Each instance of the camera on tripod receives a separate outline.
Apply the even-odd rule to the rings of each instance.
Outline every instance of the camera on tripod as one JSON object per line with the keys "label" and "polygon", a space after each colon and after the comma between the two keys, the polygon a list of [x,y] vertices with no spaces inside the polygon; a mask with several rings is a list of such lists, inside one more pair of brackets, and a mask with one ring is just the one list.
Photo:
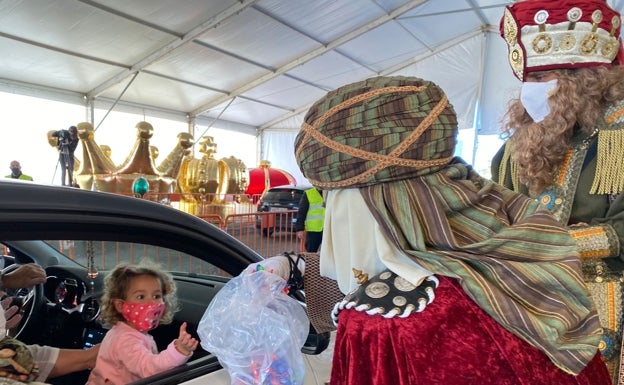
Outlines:
{"label": "camera on tripod", "polygon": [[67,145],[69,142],[70,138],[70,134],[69,130],[59,130],[55,132],[54,136],[58,137],[58,146],[60,147],[63,145]]}
{"label": "camera on tripod", "polygon": [[73,179],[72,174],[74,166],[74,151],[78,144],[79,140],[77,128],[76,126],[70,126],[69,129],[51,131],[49,135],[49,141],[52,138],[56,138],[56,145],[59,151],[59,164],[61,165],[62,175],[62,185],[73,185]]}
{"label": "camera on tripod", "polygon": [[57,142],[57,146],[59,150],[65,150],[70,146],[72,139],[72,135],[70,131],[66,129],[62,129],[64,130],[58,130],[56,131],[51,135],[58,138]]}

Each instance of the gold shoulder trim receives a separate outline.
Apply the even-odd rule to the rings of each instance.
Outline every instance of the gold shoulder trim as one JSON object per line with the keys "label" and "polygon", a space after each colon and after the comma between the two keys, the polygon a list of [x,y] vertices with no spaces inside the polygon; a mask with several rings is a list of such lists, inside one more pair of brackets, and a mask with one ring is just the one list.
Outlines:
{"label": "gold shoulder trim", "polygon": [[607,108],[605,114],[604,121],[604,125],[599,128],[598,139],[596,174],[590,192],[592,194],[620,194],[624,189],[624,157],[624,117],[624,100]]}

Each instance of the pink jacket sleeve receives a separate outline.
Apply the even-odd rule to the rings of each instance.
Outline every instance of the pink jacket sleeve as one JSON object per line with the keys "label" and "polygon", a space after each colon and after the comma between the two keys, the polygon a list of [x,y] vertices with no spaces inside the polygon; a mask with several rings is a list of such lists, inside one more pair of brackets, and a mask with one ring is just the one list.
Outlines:
{"label": "pink jacket sleeve", "polygon": [[150,335],[141,333],[123,323],[119,323],[108,332],[100,348],[96,364],[89,378],[88,385],[121,385],[156,374],[183,364],[190,358],[177,351],[172,341],[163,352],[157,352],[156,344]]}

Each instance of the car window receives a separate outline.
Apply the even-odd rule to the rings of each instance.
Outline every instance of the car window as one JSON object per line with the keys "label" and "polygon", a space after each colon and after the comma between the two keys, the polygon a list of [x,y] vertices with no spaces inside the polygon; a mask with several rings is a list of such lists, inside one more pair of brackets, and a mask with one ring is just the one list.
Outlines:
{"label": "car window", "polygon": [[262,199],[263,201],[272,202],[288,202],[299,201],[303,193],[302,191],[293,189],[289,189],[287,190],[278,190],[268,191]]}
{"label": "car window", "polygon": [[197,257],[172,249],[150,245],[127,242],[99,241],[69,240],[48,240],[47,243],[67,258],[83,266],[88,267],[90,258],[97,270],[109,270],[119,263],[139,263],[142,259],[161,264],[166,271],[174,272],[227,277],[232,277],[216,266]]}

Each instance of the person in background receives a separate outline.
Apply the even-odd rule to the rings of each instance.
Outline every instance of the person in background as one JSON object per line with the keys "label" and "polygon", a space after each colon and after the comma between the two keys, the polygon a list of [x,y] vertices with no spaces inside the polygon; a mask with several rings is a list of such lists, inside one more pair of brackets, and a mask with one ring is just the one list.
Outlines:
{"label": "person in background", "polygon": [[133,265],[119,264],[106,276],[105,291],[102,301],[102,316],[104,321],[112,326],[102,341],[96,364],[89,377],[87,385],[123,385],[156,374],[183,364],[190,358],[198,345],[198,341],[186,332],[186,322],[181,325],[179,337],[170,343],[166,349],[159,353],[154,338],[147,333],[161,324],[170,323],[177,308],[176,287],[172,277],[156,266],[145,264]]}
{"label": "person in background", "polygon": [[[33,379],[26,375],[7,375],[8,378],[20,381],[41,381],[92,368],[95,364],[100,345],[99,344],[86,350],[80,349],[60,349],[55,347],[40,345],[27,345],[33,356],[38,372]],[[0,289],[15,289],[31,287],[45,282],[46,274],[41,266],[30,263],[21,265],[9,272],[0,274]],[[12,305],[9,297],[2,299],[2,309],[0,309],[0,329],[10,329],[18,325],[22,317],[17,306]]]}
{"label": "person in background", "polygon": [[71,126],[66,130],[60,130],[53,132],[51,136],[58,138],[57,146],[59,153],[59,163],[61,166],[61,170],[62,186],[73,186],[73,174],[75,162],[74,155],[75,150],[78,146],[79,140],[78,134],[76,126]]}
{"label": "person in background", "polygon": [[503,133],[508,139],[491,161],[492,179],[507,187],[532,197],[546,207],[575,240],[583,265],[584,279],[590,290],[598,311],[604,331],[601,349],[615,384],[624,384],[624,376],[618,374],[621,363],[622,305],[624,286],[620,281],[624,267],[624,119],[624,73],[620,40],[621,16],[603,0],[525,0],[506,7],[500,26],[501,34],[508,46],[510,65],[515,76],[522,82],[519,97],[510,101],[503,126]]}
{"label": "person in background", "polygon": [[21,167],[20,162],[16,161],[18,160],[14,160],[10,162],[10,166],[11,174],[5,176],[5,178],[8,178],[24,180],[33,181],[32,177],[21,172]]}
{"label": "person in background", "polygon": [[294,227],[298,239],[303,239],[305,236],[305,250],[308,252],[317,252],[321,244],[323,235],[323,226],[325,211],[324,203],[321,190],[314,188],[310,188],[305,191],[300,200],[296,221]]}

